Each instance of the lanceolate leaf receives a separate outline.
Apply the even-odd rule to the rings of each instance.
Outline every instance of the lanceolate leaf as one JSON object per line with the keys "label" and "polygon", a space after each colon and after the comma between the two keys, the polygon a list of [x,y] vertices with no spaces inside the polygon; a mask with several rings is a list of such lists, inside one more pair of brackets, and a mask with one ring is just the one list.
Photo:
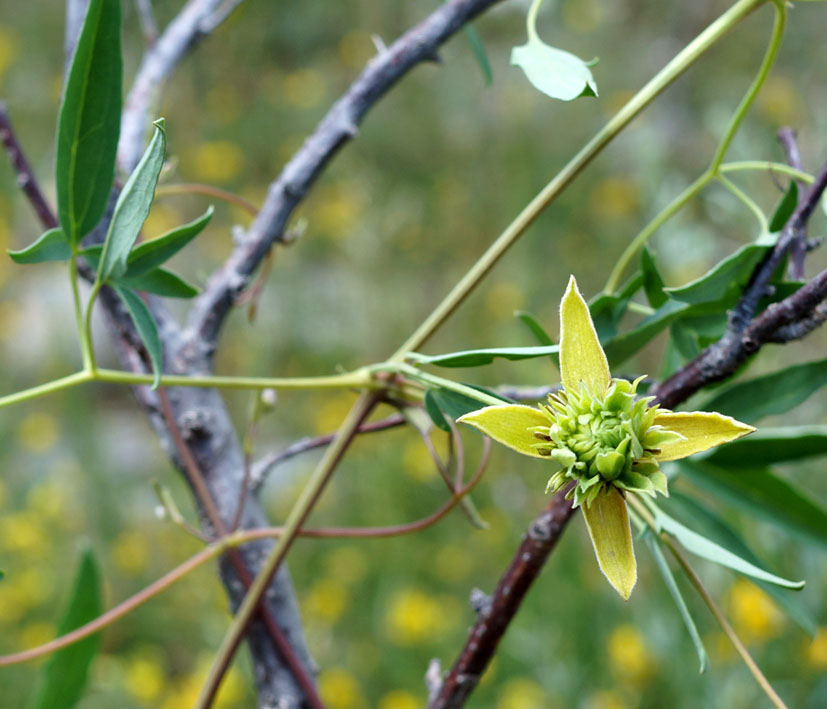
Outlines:
{"label": "lanceolate leaf", "polygon": [[515,316],[523,322],[527,326],[541,346],[554,346],[553,340],[532,314],[524,311],[516,311]]}
{"label": "lanceolate leaf", "polygon": [[581,505],[584,517],[601,571],[625,601],[629,599],[637,578],[635,558],[626,502],[616,487],[609,486],[605,494],[601,494],[590,504]]}
{"label": "lanceolate leaf", "polygon": [[134,277],[125,276],[116,280],[115,282],[131,290],[149,292],[163,297],[182,298],[191,298],[197,295],[199,291],[175,274],[162,268],[157,268],[142,275]]}
{"label": "lanceolate leaf", "polygon": [[483,43],[475,29],[469,25],[465,25],[464,32],[485,80],[486,85],[490,86],[493,81],[493,75],[489,60]]}
{"label": "lanceolate leaf", "polygon": [[653,256],[648,249],[644,247],[641,254],[641,271],[643,276],[644,288],[648,300],[651,306],[655,308],[662,306],[666,301],[668,297],[664,291],[664,282],[659,273]]}
{"label": "lanceolate leaf", "polygon": [[163,264],[195,238],[208,224],[213,214],[214,206],[210,205],[206,212],[196,220],[175,229],[160,237],[141,243],[134,248],[128,257],[126,275],[130,277],[139,276]]}
{"label": "lanceolate leaf", "polygon": [[729,501],[791,532],[805,537],[827,548],[827,510],[790,483],[763,467],[735,469],[690,461],[681,461],[681,467],[692,481],[713,493],[725,496]]}
{"label": "lanceolate leaf", "polygon": [[612,366],[617,366],[641,349],[671,323],[689,311],[690,305],[670,299],[654,313],[646,318],[635,328],[606,342],[604,347],[606,355]]}
{"label": "lanceolate leaf", "polygon": [[659,540],[647,526],[643,534],[643,538],[652,552],[657,567],[677,607],[682,620],[691,638],[697,653],[700,665],[699,673],[704,673],[709,666],[709,659],[693,618],[685,602],[661,548]]}
{"label": "lanceolate leaf", "polygon": [[445,367],[475,367],[489,364],[499,357],[509,360],[519,360],[547,356],[558,353],[559,348],[555,345],[532,347],[492,348],[463,351],[432,356],[415,354],[410,357],[420,364],[430,364]]}
{"label": "lanceolate leaf", "polygon": [[75,245],[94,228],[104,212],[112,185],[119,132],[122,97],[121,0],[91,0],[83,27],[78,40],[64,90],[58,125],[56,168],[56,182],[59,221],[70,244]]}
{"label": "lanceolate leaf", "polygon": [[798,203],[798,190],[797,183],[792,179],[787,191],[778,206],[771,219],[768,227],[770,232],[778,232],[783,228],[793,213]]}
{"label": "lanceolate leaf", "polygon": [[659,509],[656,513],[656,523],[661,531],[665,531],[674,536],[687,550],[696,555],[735,570],[743,574],[788,588],[801,589],[805,585],[805,581],[793,581],[782,578],[765,571],[750,563],[728,550],[686,527]]}
{"label": "lanceolate leaf", "polygon": [[812,425],[771,428],[761,428],[753,435],[713,451],[703,460],[721,467],[758,467],[827,454],[827,425]]}
{"label": "lanceolate leaf", "polygon": [[163,367],[163,354],[161,341],[156,324],[148,307],[138,295],[123,287],[113,286],[115,291],[124,303],[146,348],[153,366],[154,374],[153,390],[159,386]]}
{"label": "lanceolate leaf", "polygon": [[[672,490],[668,501],[658,503],[670,513],[685,521],[689,521],[708,538],[735,553],[747,561],[760,568],[765,568],[765,566],[732,527],[721,517],[694,499],[677,491]],[[802,602],[799,595],[767,582],[755,579],[754,582],[777,601],[790,617],[813,637],[817,629],[816,623],[809,611]]]}
{"label": "lanceolate leaf", "polygon": [[138,237],[141,228],[148,214],[160,172],[163,165],[165,150],[165,136],[163,118],[155,122],[156,131],[142,158],[130,176],[118,199],[103,248],[97,280],[104,282],[124,274],[127,264],[127,258]]}
{"label": "lanceolate leaf", "polygon": [[827,383],[827,359],[789,367],[751,380],[741,382],[719,393],[703,406],[704,409],[718,411],[743,421],[754,422],[765,416],[785,413],[801,403]]}
{"label": "lanceolate leaf", "polygon": [[[72,708],[80,699],[84,689],[90,664],[98,649],[100,636],[95,634],[66,647],[53,654],[43,669],[41,689],[34,705],[35,709]],[[58,635],[64,634],[92,620],[102,612],[100,572],[92,552],[88,550],[83,554],[67,610],[58,628]]]}
{"label": "lanceolate leaf", "polygon": [[54,228],[44,233],[34,242],[24,249],[16,251],[7,250],[9,255],[17,264],[30,264],[51,261],[61,261],[68,260],[72,253],[65,236],[60,228]]}

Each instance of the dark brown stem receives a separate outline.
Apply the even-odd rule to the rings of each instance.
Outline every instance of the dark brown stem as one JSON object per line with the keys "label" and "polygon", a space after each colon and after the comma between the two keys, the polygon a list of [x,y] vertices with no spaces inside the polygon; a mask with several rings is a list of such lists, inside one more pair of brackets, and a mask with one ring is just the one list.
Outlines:
{"label": "dark brown stem", "polygon": [[428,703],[429,709],[449,709],[463,706],[469,695],[473,691],[491,660],[504,633],[520,606],[531,585],[541,571],[548,556],[556,544],[573,512],[571,501],[565,499],[566,491],[562,491],[553,497],[542,513],[534,520],[490,600],[479,611],[477,619],[469,634],[468,639],[459,657]]}
{"label": "dark brown stem", "polygon": [[[804,263],[807,252],[807,235],[806,226],[796,233],[790,252],[789,276],[791,280],[802,280],[805,276]],[[784,127],[779,130],[777,134],[778,139],[784,149],[789,165],[795,169],[804,171],[797,139],[796,132],[791,127]],[[800,205],[804,198],[805,184],[800,180],[796,180],[798,191],[798,201]]]}
{"label": "dark brown stem", "polygon": [[[770,306],[756,318],[755,313],[759,301],[767,292],[770,279],[794,241],[796,233],[805,227],[827,186],[827,165],[825,165],[783,229],[776,246],[765,260],[757,266],[745,291],[729,318],[729,327],[721,339],[706,349],[696,358],[666,380],[656,385],[650,392],[663,407],[673,408],[708,384],[725,379],[765,344],[773,341],[777,331],[791,326],[800,321],[816,325],[812,318],[814,310],[824,298],[825,274],[820,274],[794,294]],[[811,331],[800,327],[801,333],[806,334]]]}
{"label": "dark brown stem", "polygon": [[[219,537],[225,536],[228,532],[198,465],[183,437],[174,415],[165,388],[159,388],[158,397],[161,412],[190,482],[211,526]],[[258,615],[263,622],[274,645],[305,695],[308,703],[314,709],[325,709],[318,694],[314,682],[303,665],[296,656],[290,644],[266,604],[261,602],[258,608]],[[253,577],[237,549],[233,548],[227,551],[227,557],[244,586],[249,589],[253,582]]]}
{"label": "dark brown stem", "polygon": [[44,228],[51,229],[60,226],[53,211],[43,195],[14,131],[4,102],[0,101],[0,138],[7,152],[11,165],[17,175],[17,183],[27,198]]}

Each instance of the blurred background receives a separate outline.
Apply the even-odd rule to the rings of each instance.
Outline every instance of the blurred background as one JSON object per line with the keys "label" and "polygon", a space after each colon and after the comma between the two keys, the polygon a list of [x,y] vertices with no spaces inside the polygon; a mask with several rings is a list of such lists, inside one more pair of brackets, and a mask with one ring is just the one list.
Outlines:
{"label": "blurred background", "polygon": [[[625,100],[729,5],[725,2],[664,3],[564,0],[542,7],[538,28],[546,42],[600,62],[593,69],[601,97],[560,104],[540,95],[508,61],[511,46],[524,43],[526,2],[508,0],[475,22],[493,68],[493,83],[488,87],[465,37],[458,35],[441,52],[442,63],[419,66],[369,113],[356,140],[338,155],[292,221],[307,220],[298,242],[278,249],[252,325],[241,307],[226,327],[217,362],[218,373],[283,376],[325,374],[386,358],[515,215]],[[92,546],[104,570],[106,607],[121,601],[197,551],[201,544],[156,516],[152,481],[163,482],[192,519],[189,497],[127,389],[97,384],[0,411],[0,651],[20,650],[53,638],[81,549]],[[434,656],[450,667],[474,618],[467,600],[472,587],[491,591],[529,523],[545,503],[543,469],[499,448],[473,497],[491,528],[477,531],[459,512],[415,536],[380,540],[301,540],[289,561],[324,696],[332,709],[411,709],[425,704],[424,671]],[[706,166],[730,116],[757,68],[770,32],[771,10],[763,8],[732,33],[627,130],[531,229],[425,349],[429,354],[476,347],[535,344],[514,310],[530,311],[552,334],[557,332],[557,304],[571,272],[588,298],[598,293],[625,244]],[[167,118],[170,167],[164,183],[211,183],[259,205],[271,180],[375,51],[373,36],[388,43],[438,5],[438,0],[340,0],[336,3],[288,1],[244,4],[183,63],[165,89],[156,113]],[[713,663],[700,677],[693,647],[645,547],[638,548],[640,582],[626,605],[601,578],[581,520],[573,520],[469,705],[486,709],[750,706],[766,701],[697,596],[682,582]],[[81,708],[190,707],[229,618],[214,566],[206,566],[105,632]],[[787,619],[768,596],[745,579],[700,561],[696,567],[781,695],[796,707],[827,707],[827,567],[823,550],[710,500],[782,576],[808,579],[802,598],[822,628],[813,640]],[[797,128],[805,167],[814,172],[827,155],[825,7],[803,2],[793,8],[777,65],[728,154],[730,159],[785,159],[774,134],[784,124]],[[358,439],[311,519],[314,525],[383,525],[418,519],[442,505],[446,492],[417,433],[401,429]],[[63,61],[63,16],[56,3],[0,1],[0,92],[45,191],[53,198],[54,137]],[[0,350],[2,394],[67,374],[80,367],[66,275],[58,265],[20,268],[0,260]],[[754,219],[726,191],[713,185],[660,232],[652,242],[668,285],[684,284],[757,235]],[[335,429],[354,398],[350,393],[281,393],[277,408],[258,427],[257,456]],[[218,201],[211,226],[174,265],[199,286],[229,252],[233,226],[249,224],[248,214]],[[0,247],[21,248],[42,232],[4,160],[0,166]],[[314,451],[274,470],[262,494],[276,524],[283,519],[317,457]],[[559,376],[550,361],[535,360],[456,372],[464,380],[485,385],[554,383]],[[159,196],[146,225],[146,237],[156,236],[204,211],[208,197]],[[822,357],[827,341],[823,331],[794,346],[766,348],[750,366],[751,375]],[[42,662],[0,671],[1,707],[27,706]],[[220,707],[252,707],[250,666],[242,652],[221,694]],[[812,459],[783,471],[822,502],[827,502],[823,460]],[[769,212],[786,185],[767,174],[737,175],[737,181]],[[125,3],[126,87],[142,55],[143,39],[132,1]],[[665,344],[662,337],[626,364],[624,374],[659,373]],[[779,423],[825,422],[825,397],[815,396]],[[227,398],[243,433],[251,396],[234,392]],[[153,1],[161,28],[174,16],[182,2]],[[100,327],[95,340],[103,363],[115,364]],[[479,437],[465,435],[471,465],[479,458]],[[810,276],[827,265],[819,251],[807,263]],[[812,222],[811,235],[825,234],[822,214]]]}

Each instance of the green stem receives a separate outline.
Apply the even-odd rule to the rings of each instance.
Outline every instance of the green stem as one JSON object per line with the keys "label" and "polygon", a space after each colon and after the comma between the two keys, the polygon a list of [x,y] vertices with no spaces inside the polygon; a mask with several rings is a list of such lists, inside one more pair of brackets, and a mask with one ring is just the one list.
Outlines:
{"label": "green stem", "polygon": [[713,179],[713,175],[707,170],[658,213],[656,217],[628,244],[615,264],[603,289],[604,293],[611,294],[618,288],[622,275],[637,253],[648,241],[654,233],[702,190]]}
{"label": "green stem", "polygon": [[768,222],[761,208],[742,190],[733,182],[723,175],[718,175],[717,180],[751,211],[758,221],[760,229],[762,235],[768,231]]}
{"label": "green stem", "polygon": [[284,525],[283,534],[266,559],[237,612],[215,657],[206,681],[202,687],[196,707],[200,709],[208,709],[225,672],[265,591],[296,537],[299,529],[306,519],[360,425],[377,403],[376,394],[364,392],[359,398],[349,413],[291,510]]}
{"label": "green stem", "polygon": [[742,99],[732,118],[723,138],[720,143],[714,155],[709,169],[716,174],[741,124],[756,98],[771,70],[777,55],[783,35],[786,23],[786,8],[784,0],[771,0],[776,10],[771,38],[758,72],[751,85]]}
{"label": "green stem", "polygon": [[380,369],[387,371],[392,371],[405,374],[411,378],[422,383],[440,387],[479,401],[484,404],[500,406],[508,402],[492,396],[476,389],[421,370],[411,365],[394,363]]}
{"label": "green stem", "polygon": [[90,371],[85,370],[43,384],[8,395],[0,397],[0,408],[8,406],[29,400],[65,389],[73,387],[93,380],[94,376]]}
{"label": "green stem", "polygon": [[543,2],[543,0],[533,0],[532,4],[529,9],[526,20],[527,33],[530,41],[540,41],[536,30],[536,22],[539,9]]}
{"label": "green stem", "polygon": [[814,176],[810,174],[781,163],[769,161],[737,161],[721,164],[718,170],[719,174],[743,171],[766,171],[785,175],[792,178],[811,185],[814,180]]}
{"label": "green stem", "polygon": [[86,342],[85,346],[88,350],[88,360],[84,364],[86,370],[95,373],[97,368],[95,358],[91,330],[91,322],[93,307],[97,297],[103,284],[100,281],[96,280],[92,287],[86,307],[85,320],[84,326],[81,333],[82,342]]}
{"label": "green stem", "polygon": [[94,358],[92,350],[92,344],[84,324],[84,319],[83,312],[79,290],[77,262],[78,253],[73,253],[70,258],[69,265],[70,279],[77,333],[80,342],[83,367],[84,371],[90,371],[93,367]]}
{"label": "green stem", "polygon": [[737,108],[717,149],[707,170],[663,210],[628,245],[615,265],[604,288],[605,293],[613,293],[618,286],[623,272],[636,254],[656,231],[712,180],[720,175],[723,159],[739,127],[770,72],[778,51],[786,22],[786,9],[782,0],[771,0],[776,10],[772,33],[769,44],[757,74]]}
{"label": "green stem", "polygon": [[[162,375],[160,386],[171,386],[255,390],[271,389],[292,390],[342,389],[379,389],[384,385],[372,377],[372,368],[361,368],[352,372],[329,376],[284,378],[215,376]],[[151,385],[154,381],[153,375],[105,369],[86,369],[74,374],[5,396],[0,397],[0,408],[93,381],[131,385]]]}
{"label": "green stem", "polygon": [[543,211],[608,144],[647,106],[712,46],[724,36],[746,16],[766,0],[739,0],[691,42],[631,99],[619,111],[571,160],[523,210],[494,242],[426,319],[392,356],[391,361],[399,361],[409,352],[417,350],[454,312],[494,266]]}

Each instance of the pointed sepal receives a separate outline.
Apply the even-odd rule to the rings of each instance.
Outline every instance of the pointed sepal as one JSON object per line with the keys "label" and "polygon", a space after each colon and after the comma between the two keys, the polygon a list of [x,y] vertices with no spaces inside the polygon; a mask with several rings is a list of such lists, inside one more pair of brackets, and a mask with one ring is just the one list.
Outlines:
{"label": "pointed sepal", "polygon": [[626,502],[620,492],[613,486],[608,486],[605,494],[600,495],[589,505],[582,505],[583,514],[601,571],[624,600],[628,600],[636,582],[636,563]]}
{"label": "pointed sepal", "polygon": [[538,409],[526,406],[508,405],[486,407],[466,414],[456,420],[460,423],[465,423],[474,427],[491,438],[523,454],[548,460],[548,456],[541,455],[538,451],[538,444],[544,443],[531,429],[539,427],[549,428],[551,423],[548,417]]}
{"label": "pointed sepal", "polygon": [[608,362],[604,352],[600,345],[588,307],[578,289],[576,281],[572,275],[560,306],[561,337],[560,344],[560,363],[561,379],[566,392],[579,392],[583,382],[592,394],[602,397],[609,387],[610,377]]}
{"label": "pointed sepal", "polygon": [[668,441],[659,444],[659,452],[653,456],[659,461],[668,461],[684,458],[722,444],[735,440],[755,431],[754,427],[727,416],[713,412],[671,412],[659,411],[654,420],[654,424],[681,435],[684,440]]}

